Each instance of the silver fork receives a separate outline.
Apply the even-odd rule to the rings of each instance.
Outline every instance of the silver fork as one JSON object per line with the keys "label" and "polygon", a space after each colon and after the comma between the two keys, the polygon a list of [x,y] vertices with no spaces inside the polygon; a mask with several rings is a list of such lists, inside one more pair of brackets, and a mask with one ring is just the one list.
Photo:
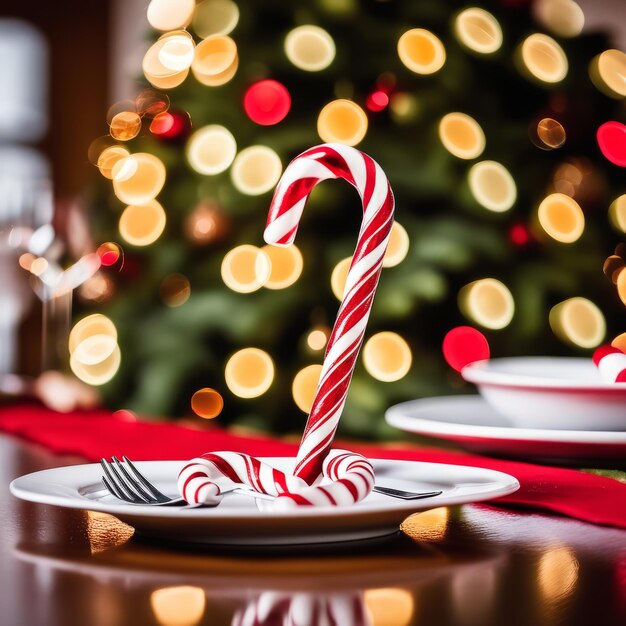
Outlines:
{"label": "silver fork", "polygon": [[[122,456],[124,464],[113,455],[111,463],[103,458],[100,462],[104,472],[102,479],[105,486],[112,495],[121,500],[135,504],[146,504],[154,506],[161,506],[183,504],[187,503],[182,497],[172,498],[159,491],[135,466],[128,457]],[[408,491],[376,485],[372,488],[374,492],[396,498],[407,500],[421,499],[438,496],[443,491],[417,492]],[[233,493],[250,496],[258,499],[273,500],[274,496],[261,493],[236,485],[228,489],[222,489],[221,494]]]}

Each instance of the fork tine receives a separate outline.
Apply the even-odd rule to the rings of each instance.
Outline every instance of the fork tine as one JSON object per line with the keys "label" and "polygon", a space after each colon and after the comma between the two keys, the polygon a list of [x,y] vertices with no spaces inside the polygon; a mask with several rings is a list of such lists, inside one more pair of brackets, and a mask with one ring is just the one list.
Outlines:
{"label": "fork tine", "polygon": [[156,501],[152,496],[148,495],[138,482],[129,474],[117,457],[113,456],[112,459],[113,463],[112,468],[132,493],[141,500],[148,503],[152,503]]}
{"label": "fork tine", "polygon": [[126,500],[122,493],[118,490],[119,489],[112,484],[114,483],[110,483],[106,476],[102,476],[102,480],[104,484],[107,489],[111,494],[119,499]]}
{"label": "fork tine", "polygon": [[155,498],[165,501],[170,499],[170,498],[158,490],[136,467],[127,456],[122,456],[123,460],[128,466],[136,478],[151,495]]}
{"label": "fork tine", "polygon": [[107,478],[109,483],[107,486],[115,496],[122,500],[135,503],[143,501],[133,494],[119,478],[107,460],[103,458],[100,463],[104,472],[103,478]]}

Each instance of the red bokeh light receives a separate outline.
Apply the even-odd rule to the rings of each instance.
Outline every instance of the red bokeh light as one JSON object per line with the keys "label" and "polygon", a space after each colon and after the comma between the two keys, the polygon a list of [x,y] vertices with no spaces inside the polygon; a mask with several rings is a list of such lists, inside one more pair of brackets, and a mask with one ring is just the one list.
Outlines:
{"label": "red bokeh light", "polygon": [[191,128],[191,122],[188,114],[175,111],[173,112],[162,112],[155,116],[150,125],[150,132],[154,135],[162,139],[166,139],[170,140],[177,139],[187,133]]}
{"label": "red bokeh light", "polygon": [[97,253],[100,258],[101,265],[109,267],[116,264],[120,258],[121,254],[121,248],[116,244],[111,242],[107,242],[100,245],[97,250]]}
{"label": "red bokeh light", "polygon": [[515,224],[510,228],[509,233],[509,238],[512,243],[518,246],[523,246],[529,243],[530,239],[530,235],[529,231],[525,225],[519,224]]}
{"label": "red bokeh light", "polygon": [[366,102],[366,107],[371,111],[375,112],[379,112],[383,110],[388,106],[389,102],[389,97],[387,93],[383,91],[379,90],[372,93],[367,97]]}
{"label": "red bokeh light", "polygon": [[455,370],[460,372],[465,366],[476,361],[489,359],[490,354],[490,350],[488,342],[486,338],[480,331],[468,326],[460,326],[449,331],[444,338],[442,348],[444,357],[447,363]]}
{"label": "red bokeh light", "polygon": [[597,131],[597,139],[598,145],[603,155],[612,163],[622,167],[626,167],[626,125],[615,121],[610,121],[601,125]]}
{"label": "red bokeh light", "polygon": [[257,124],[266,126],[276,124],[283,120],[289,112],[291,105],[291,97],[286,87],[277,81],[273,80],[262,80],[249,87],[245,94],[243,103],[245,111],[249,118]]}

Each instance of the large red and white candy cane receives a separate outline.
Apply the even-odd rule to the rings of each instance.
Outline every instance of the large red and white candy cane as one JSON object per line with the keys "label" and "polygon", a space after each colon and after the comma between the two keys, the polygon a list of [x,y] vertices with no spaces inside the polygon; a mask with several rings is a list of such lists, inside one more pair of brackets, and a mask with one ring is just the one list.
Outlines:
{"label": "large red and white candy cane", "polygon": [[393,222],[394,199],[388,180],[381,167],[369,156],[354,148],[339,144],[323,144],[303,152],[289,164],[277,186],[270,208],[264,238],[269,245],[288,246],[294,241],[304,206],[313,188],[322,180],[342,178],[354,186],[360,195],[363,203],[363,218],[355,251],[347,278],[343,297],[328,344],[318,387],[299,448],[294,474],[312,485],[321,477],[323,463],[331,447],[347,395],[355,365],[363,340]]}

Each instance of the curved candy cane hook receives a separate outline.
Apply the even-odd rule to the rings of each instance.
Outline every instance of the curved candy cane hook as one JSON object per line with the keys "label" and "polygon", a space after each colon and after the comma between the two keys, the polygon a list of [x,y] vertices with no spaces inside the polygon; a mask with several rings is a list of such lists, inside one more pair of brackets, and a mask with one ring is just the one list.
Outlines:
{"label": "curved candy cane hook", "polygon": [[339,144],[323,144],[303,152],[289,164],[277,186],[270,208],[264,238],[269,245],[288,246],[294,241],[304,206],[314,186],[323,180],[342,178],[354,186],[360,194],[363,205],[363,218],[355,251],[349,271],[341,304],[328,344],[318,387],[299,448],[294,474],[312,486],[321,477],[324,460],[330,450],[343,408],[371,309],[393,223],[394,199],[388,180],[381,167],[369,156],[354,148]]}

